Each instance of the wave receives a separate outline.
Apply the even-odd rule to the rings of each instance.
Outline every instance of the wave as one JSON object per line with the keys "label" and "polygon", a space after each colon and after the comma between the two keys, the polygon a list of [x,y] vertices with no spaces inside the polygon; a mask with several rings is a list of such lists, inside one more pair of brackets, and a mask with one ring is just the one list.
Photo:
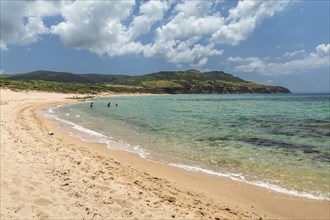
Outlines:
{"label": "wave", "polygon": [[302,197],[310,199],[321,200],[330,200],[329,198],[323,195],[316,195],[304,192],[300,192],[293,190],[286,189],[282,187],[272,184],[265,182],[260,181],[254,182],[246,180],[244,176],[240,174],[230,173],[222,173],[202,168],[195,166],[184,165],[182,164],[169,163],[168,165],[172,166],[186,170],[196,172],[206,173],[206,174],[220,177],[224,177],[229,178],[235,181],[238,181],[257,186],[268,189],[273,191],[282,193],[299,197]]}
{"label": "wave", "polygon": [[64,125],[69,126],[69,129],[70,128],[76,132],[72,132],[70,133],[77,137],[83,141],[99,143],[104,144],[110,149],[117,150],[121,150],[137,154],[142,158],[146,158],[149,154],[148,152],[143,149],[139,146],[133,145],[131,145],[122,141],[113,140],[112,138],[105,135],[96,131],[89,129],[70,121],[60,118],[55,115],[54,109],[59,107],[55,107],[51,110],[48,109],[47,113],[45,113],[45,115],[59,122]]}

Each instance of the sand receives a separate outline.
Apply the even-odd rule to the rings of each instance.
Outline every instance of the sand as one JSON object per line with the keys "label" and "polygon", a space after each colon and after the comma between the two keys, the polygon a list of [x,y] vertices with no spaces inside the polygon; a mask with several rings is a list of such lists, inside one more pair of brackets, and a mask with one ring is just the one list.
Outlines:
{"label": "sand", "polygon": [[249,219],[330,219],[330,202],[326,201],[308,199],[286,195],[251,185],[195,172],[191,172],[143,159],[131,153],[111,150],[100,144],[84,142],[59,129],[59,125],[43,116],[41,110],[51,106],[79,101],[72,98],[75,94],[62,94],[39,92],[16,92],[1,89],[1,219],[121,219],[125,218],[138,219]]}

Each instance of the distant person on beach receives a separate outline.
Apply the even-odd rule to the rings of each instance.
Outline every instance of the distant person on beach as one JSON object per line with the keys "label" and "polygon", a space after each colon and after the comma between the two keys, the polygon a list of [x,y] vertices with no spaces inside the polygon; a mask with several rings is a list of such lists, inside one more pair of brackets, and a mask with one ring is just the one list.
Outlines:
{"label": "distant person on beach", "polygon": [[91,102],[90,107],[91,108],[93,108],[93,102]]}
{"label": "distant person on beach", "polygon": [[107,106],[110,107],[111,103],[109,102]]}

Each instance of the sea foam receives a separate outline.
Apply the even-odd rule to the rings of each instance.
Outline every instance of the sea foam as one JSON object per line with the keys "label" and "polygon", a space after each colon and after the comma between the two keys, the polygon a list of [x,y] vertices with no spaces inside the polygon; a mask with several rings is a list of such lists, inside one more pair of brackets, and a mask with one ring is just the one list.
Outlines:
{"label": "sea foam", "polygon": [[55,115],[53,110],[56,108],[61,107],[59,106],[52,109],[48,109],[47,113],[45,113],[46,116],[51,118],[59,122],[66,127],[68,127],[74,130],[74,131],[69,132],[83,141],[99,143],[104,144],[110,149],[117,150],[121,150],[137,154],[142,158],[146,158],[149,154],[147,151],[143,150],[140,146],[132,145],[129,144],[122,141],[113,140],[112,138],[105,135],[96,131],[89,129],[70,121],[60,118]]}
{"label": "sea foam", "polygon": [[318,200],[328,200],[330,199],[325,196],[321,195],[314,195],[309,193],[294,191],[296,190],[291,190],[272,184],[260,181],[255,182],[246,180],[244,176],[242,174],[228,173],[222,173],[202,168],[195,166],[184,165],[182,164],[169,163],[170,166],[172,166],[186,170],[191,171],[204,173],[210,175],[229,178],[235,181],[238,181],[257,186],[268,189],[269,190],[299,197],[301,197]]}

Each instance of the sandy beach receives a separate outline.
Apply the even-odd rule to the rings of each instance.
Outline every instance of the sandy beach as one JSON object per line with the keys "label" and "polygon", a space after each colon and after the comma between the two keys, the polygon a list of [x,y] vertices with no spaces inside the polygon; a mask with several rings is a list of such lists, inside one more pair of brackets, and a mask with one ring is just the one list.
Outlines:
{"label": "sandy beach", "polygon": [[191,172],[159,163],[146,160],[127,152],[111,150],[100,144],[84,142],[60,129],[58,124],[45,117],[41,110],[51,106],[80,102],[76,99],[71,99],[76,94],[63,94],[39,92],[13,91],[1,89],[1,219],[121,219],[125,218],[138,219],[291,219],[330,219],[330,201],[308,199],[287,195],[244,183],[195,172]]}

